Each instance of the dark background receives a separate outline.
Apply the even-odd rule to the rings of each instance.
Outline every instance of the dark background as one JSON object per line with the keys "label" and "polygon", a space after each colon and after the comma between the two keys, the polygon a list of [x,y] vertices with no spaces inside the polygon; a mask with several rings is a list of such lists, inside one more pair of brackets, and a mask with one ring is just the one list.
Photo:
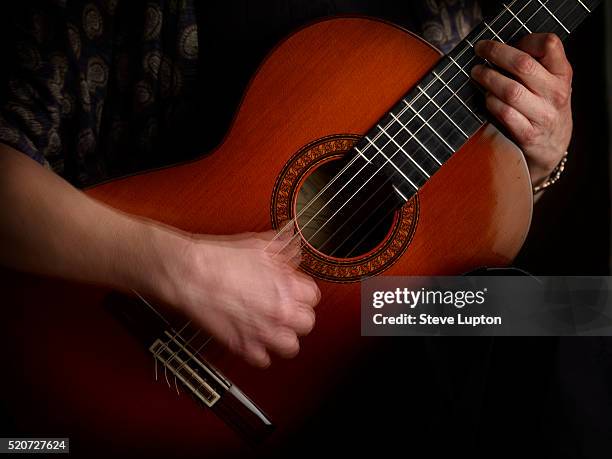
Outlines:
{"label": "dark background", "polygon": [[[612,345],[608,339],[387,339],[377,339],[381,349],[356,368],[352,379],[339,388],[333,402],[307,423],[303,432],[291,442],[281,456],[345,455],[429,455],[436,457],[444,454],[504,457],[519,455],[547,457],[610,457],[612,450]],[[605,58],[605,8],[601,8],[577,31],[566,47],[575,71],[574,98],[575,131],[567,169],[561,181],[547,192],[535,209],[532,231],[515,265],[538,275],[608,275],[610,267],[610,170]],[[357,13],[378,16],[409,27],[413,24],[401,2],[356,0],[331,2],[317,1],[250,1],[201,2],[200,51],[206,50],[201,94],[204,120],[209,127],[205,146],[212,147],[220,140],[229,123],[249,79],[266,53],[289,31],[313,19],[331,14]],[[3,56],[12,51],[10,37],[2,37],[0,48]]]}

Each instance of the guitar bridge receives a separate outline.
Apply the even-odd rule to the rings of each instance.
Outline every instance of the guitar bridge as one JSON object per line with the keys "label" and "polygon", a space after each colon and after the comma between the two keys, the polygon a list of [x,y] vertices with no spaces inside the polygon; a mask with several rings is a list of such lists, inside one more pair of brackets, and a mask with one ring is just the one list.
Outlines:
{"label": "guitar bridge", "polygon": [[158,339],[151,345],[149,349],[156,359],[184,384],[192,393],[208,407],[212,407],[221,397],[219,391],[214,389],[212,384],[219,385],[221,390],[225,391],[229,389],[230,385],[215,374],[213,370],[203,363],[194,355],[190,352],[174,337],[170,333],[165,332],[169,339],[168,341],[163,341]]}
{"label": "guitar bridge", "polygon": [[157,364],[158,362],[178,380],[182,386],[192,393],[196,401],[200,401],[249,443],[258,443],[266,439],[274,429],[273,423],[263,411],[243,392],[212,365],[195,352],[191,351],[186,341],[173,329],[168,321],[142,296],[128,297],[118,294],[110,294],[104,304],[114,316],[118,319],[149,349]]}

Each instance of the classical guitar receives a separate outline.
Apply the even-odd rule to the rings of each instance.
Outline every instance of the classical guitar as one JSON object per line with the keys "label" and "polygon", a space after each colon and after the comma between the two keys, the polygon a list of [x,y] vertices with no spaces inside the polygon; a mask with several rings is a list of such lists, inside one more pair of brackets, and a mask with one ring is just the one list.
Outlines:
{"label": "classical guitar", "polygon": [[214,153],[191,162],[113,181],[87,190],[88,195],[113,207],[195,233],[224,234],[281,229],[288,220],[303,242],[302,269],[316,278],[322,292],[315,330],[302,341],[301,355],[290,361],[277,361],[266,371],[251,368],[194,327],[191,322],[174,316],[147,298],[122,296],[99,288],[10,273],[3,276],[3,403],[14,427],[23,435],[73,437],[72,453],[88,457],[123,452],[158,457],[224,457],[235,455],[266,454],[293,432],[323,403],[370,341],[360,339],[359,280],[369,276],[461,274],[479,266],[506,266],[520,250],[529,228],[533,202],[528,170],[521,151],[490,123],[480,88],[468,77],[477,61],[472,45],[482,38],[513,43],[530,32],[553,32],[566,39],[600,2],[596,0],[514,0],[503,6],[496,16],[483,22],[447,56],[405,30],[388,23],[366,18],[339,18],[320,21],[295,33],[275,48],[253,77],[227,136]]}

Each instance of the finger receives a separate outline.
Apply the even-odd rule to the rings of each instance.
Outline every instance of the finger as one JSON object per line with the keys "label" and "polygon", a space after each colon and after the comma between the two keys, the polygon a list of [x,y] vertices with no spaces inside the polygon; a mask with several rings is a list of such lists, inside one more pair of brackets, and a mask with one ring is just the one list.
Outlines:
{"label": "finger", "polygon": [[527,145],[533,138],[535,134],[535,129],[531,122],[522,114],[517,110],[492,94],[488,94],[486,98],[486,104],[487,108],[500,122],[510,133],[520,145]]}
{"label": "finger", "polygon": [[301,242],[300,237],[296,236],[288,239],[281,239],[273,242],[270,246],[267,251],[276,258],[286,263],[295,268],[301,263]]}
{"label": "finger", "polygon": [[570,101],[572,92],[572,80],[573,72],[572,67],[567,58],[561,41],[555,34],[533,34],[530,39],[525,38],[519,42],[518,47],[528,53],[539,59],[542,64],[553,77],[553,79],[550,83],[539,90],[539,94],[543,96],[554,106],[558,108],[562,108],[567,107]]}
{"label": "finger", "polygon": [[517,48],[527,53],[537,59],[547,71],[556,76],[571,80],[573,72],[572,67],[567,58],[563,44],[559,37],[554,34],[537,33],[523,37],[517,45]]}
{"label": "finger", "polygon": [[527,53],[523,51],[505,44],[493,41],[480,41],[475,46],[476,54],[498,67],[508,72],[519,79],[528,88],[533,92],[540,95],[544,94],[550,85],[556,84],[555,77],[550,73],[535,59]]}
{"label": "finger", "polygon": [[271,359],[268,353],[264,347],[260,344],[256,343],[252,343],[247,346],[245,354],[243,356],[246,361],[253,366],[264,369],[269,367],[271,364]]}
{"label": "finger", "polygon": [[294,312],[288,320],[286,325],[298,335],[303,336],[308,335],[314,327],[316,319],[315,313],[311,306],[302,304],[297,304]]}
{"label": "finger", "polygon": [[280,224],[278,229],[277,236],[280,239],[290,239],[295,233],[295,220],[283,220]]}
{"label": "finger", "polygon": [[319,288],[315,281],[309,276],[296,270],[294,274],[296,279],[296,301],[307,304],[313,309],[319,302],[321,298],[321,293]]}
{"label": "finger", "polygon": [[550,112],[553,107],[548,107],[545,101],[531,92],[524,86],[520,83],[510,78],[503,75],[497,71],[478,64],[472,71],[472,76],[481,86],[506,104],[512,107],[529,119],[538,124],[542,123],[550,118]]}
{"label": "finger", "polygon": [[287,252],[282,252],[285,256],[285,262],[293,269],[297,269],[300,265],[302,261],[302,252],[301,241],[297,237],[292,243],[294,246]]}
{"label": "finger", "polygon": [[297,336],[293,331],[287,328],[279,331],[272,335],[266,340],[266,344],[269,350],[273,352],[280,357],[289,359],[295,357],[299,352],[300,348]]}

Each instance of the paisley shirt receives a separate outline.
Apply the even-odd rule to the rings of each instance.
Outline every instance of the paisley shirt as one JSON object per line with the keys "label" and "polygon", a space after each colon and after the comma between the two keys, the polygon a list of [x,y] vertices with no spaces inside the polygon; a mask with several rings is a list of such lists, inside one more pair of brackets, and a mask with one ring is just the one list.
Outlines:
{"label": "paisley shirt", "polygon": [[421,22],[421,30],[423,38],[446,53],[448,52],[482,20],[482,14],[479,3],[474,1],[460,0],[426,0],[419,3],[420,10],[419,15]]}
{"label": "paisley shirt", "polygon": [[[83,187],[114,177],[191,158],[201,152],[207,132],[197,123],[207,105],[214,106],[216,88],[205,98],[197,90],[209,76],[218,86],[231,79],[234,71],[231,63],[243,56],[228,56],[225,69],[207,60],[209,46],[222,48],[219,37],[200,31],[206,21],[198,20],[197,8],[207,9],[203,14],[224,26],[231,27],[231,19],[220,2],[197,2],[193,0],[31,0],[11,20],[15,59],[7,79],[6,97],[0,102],[0,141],[20,151],[57,172],[76,186]],[[271,1],[273,9],[262,2],[238,0],[225,7],[234,16],[244,15],[250,21],[259,21],[253,30],[266,30],[265,24],[286,24],[277,31],[280,37],[293,28],[317,17],[342,13],[358,13],[382,16],[414,29],[443,51],[449,51],[480,19],[480,9],[476,0],[422,0],[418,2],[395,2],[383,0],[357,0]],[[203,34],[206,38],[205,47],[200,47]]]}

